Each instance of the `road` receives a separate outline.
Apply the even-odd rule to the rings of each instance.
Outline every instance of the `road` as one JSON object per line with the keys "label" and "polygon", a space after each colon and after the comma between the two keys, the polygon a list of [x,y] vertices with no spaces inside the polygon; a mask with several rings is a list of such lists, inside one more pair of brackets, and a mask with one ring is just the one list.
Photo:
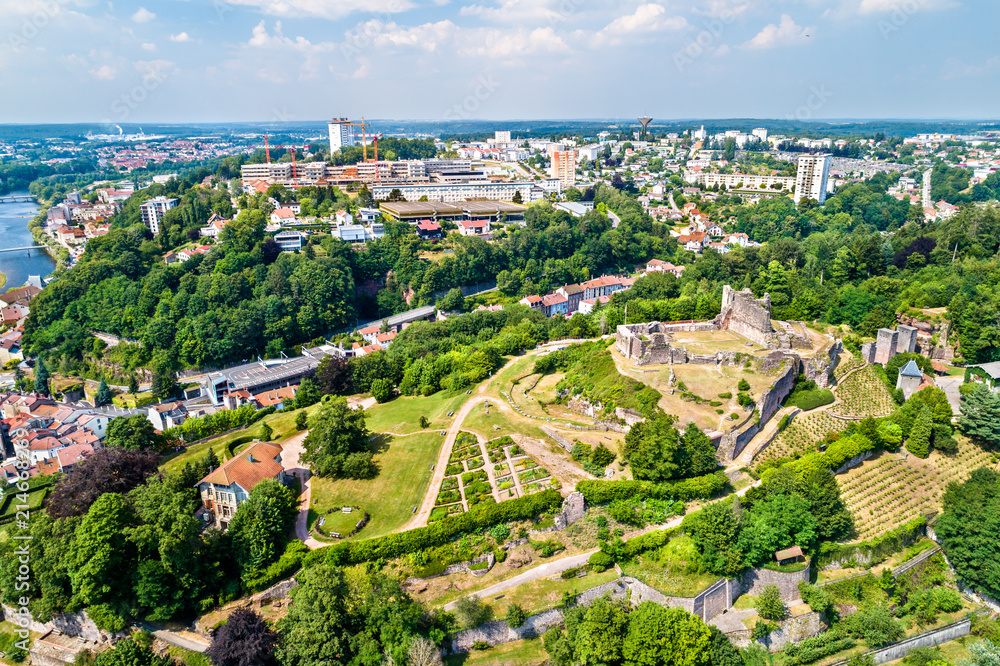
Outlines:
{"label": "road", "polygon": [[185,632],[182,634],[157,628],[153,625],[146,623],[142,623],[143,628],[165,643],[191,651],[203,653],[208,649],[209,643],[196,634],[189,632]]}
{"label": "road", "polygon": [[960,376],[946,376],[935,378],[935,384],[945,392],[954,415],[960,415],[961,396],[959,389],[965,379]]}
{"label": "road", "polygon": [[607,214],[609,218],[612,223],[612,228],[615,229],[620,225],[621,220],[613,211],[607,210]]}

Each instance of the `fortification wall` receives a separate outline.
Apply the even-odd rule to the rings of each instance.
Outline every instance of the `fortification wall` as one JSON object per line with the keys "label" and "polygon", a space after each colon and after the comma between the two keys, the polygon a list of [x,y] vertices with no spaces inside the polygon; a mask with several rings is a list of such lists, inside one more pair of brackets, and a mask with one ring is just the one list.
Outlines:
{"label": "fortification wall", "polygon": [[744,572],[738,579],[741,587],[741,593],[758,597],[767,585],[775,585],[781,594],[781,599],[786,602],[800,598],[798,587],[800,581],[808,582],[810,578],[811,566],[807,564],[801,571],[788,573],[763,569],[751,569]]}
{"label": "fortification wall", "polygon": [[769,294],[765,294],[764,298],[756,299],[749,288],[738,292],[732,289],[729,285],[724,285],[721,312],[715,321],[720,329],[733,331],[759,345],[766,347],[772,346],[775,340],[774,331],[771,325],[771,304]]}
{"label": "fortification wall", "polygon": [[832,368],[836,366],[837,359],[841,350],[841,345],[840,341],[833,341],[829,346],[822,350],[812,358],[803,361],[803,371],[807,380],[811,380],[816,382],[818,388],[828,388],[830,379],[829,376]]}
{"label": "fortification wall", "polygon": [[787,356],[786,365],[784,369],[772,385],[764,391],[758,403],[758,408],[760,412],[760,425],[766,424],[775,413],[781,408],[781,404],[791,391],[799,370],[800,359],[796,356]]}

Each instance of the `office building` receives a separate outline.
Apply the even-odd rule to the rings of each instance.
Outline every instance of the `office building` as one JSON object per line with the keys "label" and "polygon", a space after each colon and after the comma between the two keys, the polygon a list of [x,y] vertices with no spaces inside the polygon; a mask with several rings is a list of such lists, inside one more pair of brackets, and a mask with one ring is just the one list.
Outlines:
{"label": "office building", "polygon": [[560,149],[551,151],[551,157],[550,174],[553,179],[558,179],[563,186],[572,186],[575,182],[575,149],[565,150]]}
{"label": "office building", "polygon": [[824,203],[826,198],[831,160],[831,154],[823,155],[803,155],[799,157],[796,178],[796,186],[794,200],[797,205],[805,197],[815,200],[820,204]]}
{"label": "office building", "polygon": [[330,148],[331,155],[343,147],[355,145],[355,138],[353,128],[348,123],[348,118],[335,118],[329,122],[328,126],[329,130]]}
{"label": "office building", "polygon": [[532,183],[528,181],[522,182],[495,182],[490,181],[473,183],[438,183],[403,185],[377,185],[371,188],[373,196],[378,200],[383,200],[388,198],[393,189],[398,189],[407,201],[415,202],[426,196],[429,201],[449,203],[477,199],[500,201],[513,201],[516,194],[520,193],[520,200],[525,202],[530,201]]}
{"label": "office building", "polygon": [[178,205],[178,199],[159,196],[149,200],[140,206],[141,218],[142,222],[150,231],[154,235],[158,234],[160,228],[160,224],[167,211]]}

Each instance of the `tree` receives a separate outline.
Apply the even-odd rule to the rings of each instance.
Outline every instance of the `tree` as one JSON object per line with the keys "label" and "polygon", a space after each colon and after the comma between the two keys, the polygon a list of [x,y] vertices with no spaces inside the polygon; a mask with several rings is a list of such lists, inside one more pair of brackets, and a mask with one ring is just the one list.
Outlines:
{"label": "tree", "polygon": [[968,648],[970,653],[969,666],[997,666],[1000,662],[1000,646],[988,639],[972,643]]}
{"label": "tree", "polygon": [[347,478],[358,479],[370,479],[375,478],[378,474],[379,469],[370,452],[354,452],[347,455],[343,467],[342,475]]}
{"label": "tree", "polygon": [[308,429],[308,415],[305,409],[301,409],[297,414],[295,423],[297,431],[303,431]]}
{"label": "tree", "polygon": [[150,475],[156,474],[160,456],[151,451],[130,450],[113,447],[101,449],[74,466],[73,473],[62,478],[56,485],[46,503],[46,510],[53,519],[84,515],[103,493],[124,494],[143,484]]}
{"label": "tree", "polygon": [[1000,596],[1000,559],[996,554],[996,544],[1000,542],[1000,475],[987,468],[979,468],[972,473],[969,479],[963,484],[950,483],[942,498],[942,514],[935,525],[935,530],[949,560],[962,580],[974,588],[994,597]]}
{"label": "tree", "polygon": [[783,620],[787,617],[788,611],[786,606],[782,600],[780,592],[776,585],[766,585],[754,603],[755,607],[759,615],[764,619],[778,621]]}
{"label": "tree", "polygon": [[635,479],[661,482],[673,479],[704,475],[715,470],[717,465],[711,441],[693,423],[688,426],[682,436],[673,425],[675,418],[661,413],[653,418],[634,425],[626,437],[623,455],[631,465]]}
{"label": "tree", "polygon": [[508,608],[505,618],[508,625],[512,628],[519,628],[524,624],[527,618],[527,615],[522,607],[516,603],[512,603]]}
{"label": "tree", "polygon": [[135,373],[131,373],[129,377],[128,389],[128,393],[134,396],[139,392],[139,385],[137,377]]}
{"label": "tree", "polygon": [[104,379],[102,378],[97,392],[95,396],[95,406],[100,406],[110,404],[112,401],[112,394],[108,385]]}
{"label": "tree", "polygon": [[465,300],[461,289],[457,288],[453,288],[447,292],[443,298],[438,302],[438,309],[448,312],[462,312],[465,307]]}
{"label": "tree", "polygon": [[931,433],[932,433],[933,420],[930,411],[925,408],[918,413],[906,443],[907,450],[914,455],[920,458],[927,458],[929,453]]}
{"label": "tree", "polygon": [[35,371],[34,392],[42,394],[48,394],[49,373],[41,357],[39,357],[36,362]]}
{"label": "tree", "polygon": [[393,397],[394,389],[390,380],[381,378],[373,381],[371,385],[371,393],[379,404],[387,402]]}
{"label": "tree", "polygon": [[411,666],[442,666],[443,662],[440,651],[431,641],[422,636],[417,636],[411,641],[410,646],[407,651],[407,663]]}
{"label": "tree", "polygon": [[161,451],[166,448],[167,442],[163,435],[157,433],[153,425],[145,415],[140,413],[129,417],[119,417],[112,419],[109,423],[105,440],[105,445],[109,447],[117,447],[128,450],[148,450]]}
{"label": "tree", "polygon": [[289,490],[273,479],[263,479],[253,488],[248,499],[241,504],[229,525],[236,561],[244,571],[244,577],[252,576],[279,557],[287,541],[287,533],[298,515],[298,502]]}
{"label": "tree", "polygon": [[136,524],[136,516],[121,494],[107,493],[100,496],[92,505],[77,530],[69,555],[69,572],[74,596],[82,604],[88,606],[104,606],[109,612],[124,616],[124,610],[129,608],[132,597],[132,586],[119,584],[125,580],[130,580],[136,564],[136,552],[134,546],[127,540],[126,530]]}
{"label": "tree", "polygon": [[175,666],[174,660],[166,656],[160,657],[148,647],[140,644],[132,636],[116,643],[113,648],[99,653],[94,662],[95,666]]}
{"label": "tree", "polygon": [[869,648],[877,648],[897,641],[903,637],[904,633],[902,626],[893,616],[888,607],[874,604],[863,608],[842,620],[842,624],[847,632],[854,638],[864,640]]}
{"label": "tree", "polygon": [[711,633],[711,641],[710,654],[708,662],[712,666],[744,666],[744,660],[740,652],[732,643],[724,633],[716,627],[710,625],[709,629]]}
{"label": "tree", "polygon": [[712,632],[699,618],[679,608],[666,608],[653,602],[644,602],[629,614],[628,628],[623,647],[624,665],[629,666],[657,666],[663,664],[675,664],[679,666],[709,666],[712,649]]}
{"label": "tree", "polygon": [[323,476],[336,476],[340,474],[348,454],[355,452],[367,452],[369,447],[369,432],[366,426],[363,410],[352,410],[344,397],[325,398],[323,405],[310,420],[310,429],[303,445],[305,450],[301,459],[316,473]]}
{"label": "tree", "polygon": [[610,664],[622,662],[624,642],[628,627],[627,604],[624,600],[613,600],[608,597],[603,597],[594,601],[587,609],[577,629],[576,636],[576,652],[579,662],[586,664]]}
{"label": "tree", "polygon": [[352,392],[352,380],[351,369],[347,360],[335,354],[331,354],[325,357],[317,369],[314,380],[323,394],[346,395]]}
{"label": "tree", "polygon": [[513,196],[512,198],[512,202],[518,204],[522,204],[523,202],[523,198],[520,191],[516,191]]}
{"label": "tree", "polygon": [[240,607],[230,614],[225,624],[213,631],[212,642],[206,652],[213,666],[268,666],[274,663],[273,653],[278,641],[278,635],[259,614],[248,608]]}
{"label": "tree", "polygon": [[261,430],[260,439],[265,442],[271,441],[273,434],[273,429],[270,424],[265,421],[262,426]]}
{"label": "tree", "polygon": [[472,594],[458,599],[455,603],[455,610],[456,616],[461,626],[468,628],[476,627],[488,620],[491,614],[489,607],[476,595]]}
{"label": "tree", "polygon": [[959,428],[971,439],[978,443],[993,447],[1000,446],[1000,394],[994,393],[983,383],[978,383],[973,391],[963,399],[960,408]]}

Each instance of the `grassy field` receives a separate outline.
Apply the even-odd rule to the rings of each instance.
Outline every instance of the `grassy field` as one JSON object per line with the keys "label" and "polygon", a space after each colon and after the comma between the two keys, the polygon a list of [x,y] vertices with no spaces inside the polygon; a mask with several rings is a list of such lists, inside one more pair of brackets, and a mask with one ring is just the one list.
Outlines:
{"label": "grassy field", "polygon": [[[16,508],[20,503],[17,497],[17,492],[14,486],[10,486],[4,494],[2,504],[0,504],[0,520],[12,519],[17,510]],[[28,509],[31,510],[40,508],[44,499],[52,489],[51,485],[40,488],[28,490]]]}
{"label": "grassy field", "polygon": [[983,466],[996,470],[1000,467],[994,455],[970,443],[960,436],[958,453],[948,457],[933,450],[925,461],[904,452],[896,454],[886,452],[867,461],[857,468],[837,477],[843,499],[855,518],[857,534],[860,539],[869,539],[892,529],[923,513],[939,510],[941,498],[949,482],[966,480],[974,469]]}
{"label": "grassy field", "polygon": [[[440,391],[430,396],[400,396],[389,402],[371,407],[366,412],[366,422],[369,429],[374,432],[385,432],[395,434],[406,434],[429,429],[446,429],[454,418],[447,416],[448,412],[456,412],[470,396],[463,391],[456,393]],[[430,420],[429,428],[421,428],[418,421],[422,415]]]}
{"label": "grassy field", "polygon": [[[501,411],[496,405],[492,404],[487,415],[485,405],[480,404],[473,407],[464,423],[463,428],[476,432],[485,438],[490,439],[504,435],[516,433],[535,438],[548,439],[538,426],[545,424],[543,420],[534,421],[521,417],[513,413]],[[494,425],[500,428],[495,430]]]}
{"label": "grassy field", "polygon": [[[258,438],[265,422],[269,424],[273,430],[272,441],[280,441],[298,432],[295,426],[295,421],[300,410],[284,410],[270,415],[244,429],[186,447],[182,451],[166,455],[160,465],[161,471],[168,473],[173,472],[183,467],[185,463],[195,461],[203,457],[210,448],[214,449],[217,456],[223,461],[229,458],[227,447],[233,440],[244,437]],[[307,413],[311,415],[320,408],[318,404],[306,408]]]}
{"label": "grassy field", "polygon": [[444,661],[447,666],[493,666],[499,664],[517,664],[521,666],[537,666],[547,662],[548,656],[541,639],[533,639],[506,643],[487,650],[456,654],[448,656]]}
{"label": "grassy field", "polygon": [[398,529],[412,518],[412,506],[420,506],[433,474],[430,467],[436,460],[445,438],[436,432],[404,436],[382,438],[376,442],[374,459],[379,468],[378,477],[370,480],[339,479],[333,480],[316,477],[312,479],[312,493],[313,505],[310,511],[310,526],[318,515],[335,506],[352,505],[370,513],[370,523],[358,534],[360,538],[380,536]]}
{"label": "grassy field", "polygon": [[697,563],[700,557],[692,539],[686,535],[674,539],[658,551],[648,551],[635,561],[623,566],[623,572],[640,580],[668,596],[693,597],[713,584],[720,577],[712,573],[697,573]]}
{"label": "grassy field", "polygon": [[578,594],[603,584],[615,580],[619,577],[613,568],[599,574],[592,573],[582,578],[576,578],[551,580],[544,578],[528,582],[503,592],[503,598],[498,600],[484,599],[491,607],[495,618],[499,619],[504,617],[509,606],[515,603],[520,605],[529,615],[556,607],[562,601],[564,593]]}

